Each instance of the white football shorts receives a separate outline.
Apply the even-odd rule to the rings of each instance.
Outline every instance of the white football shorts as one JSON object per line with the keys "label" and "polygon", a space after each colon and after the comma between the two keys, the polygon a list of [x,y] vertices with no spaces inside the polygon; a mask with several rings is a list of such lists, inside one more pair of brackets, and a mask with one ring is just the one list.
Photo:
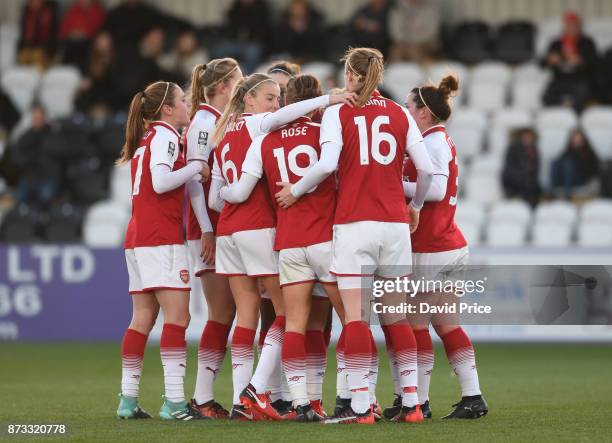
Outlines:
{"label": "white football shorts", "polygon": [[278,253],[273,250],[275,237],[275,229],[271,228],[236,232],[230,235],[217,237],[216,252],[216,272],[221,275],[234,276],[244,275],[254,277],[271,276],[278,275]]}
{"label": "white football shorts", "polygon": [[181,291],[190,291],[190,276],[186,246],[178,245],[166,245],[151,247],[138,247],[131,249],[126,249],[125,253],[129,279],[129,294],[137,294],[169,289]]}

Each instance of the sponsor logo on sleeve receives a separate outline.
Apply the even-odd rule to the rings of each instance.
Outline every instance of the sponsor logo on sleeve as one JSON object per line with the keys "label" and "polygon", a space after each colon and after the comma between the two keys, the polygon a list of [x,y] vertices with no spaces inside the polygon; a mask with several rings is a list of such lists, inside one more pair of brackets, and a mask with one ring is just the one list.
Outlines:
{"label": "sponsor logo on sleeve", "polygon": [[174,159],[174,155],[176,150],[176,146],[174,142],[170,141],[169,140],[168,150],[168,154],[169,160],[173,160]]}
{"label": "sponsor logo on sleeve", "polygon": [[208,143],[208,139],[209,135],[207,131],[199,131],[198,140],[198,147],[201,153],[205,153]]}

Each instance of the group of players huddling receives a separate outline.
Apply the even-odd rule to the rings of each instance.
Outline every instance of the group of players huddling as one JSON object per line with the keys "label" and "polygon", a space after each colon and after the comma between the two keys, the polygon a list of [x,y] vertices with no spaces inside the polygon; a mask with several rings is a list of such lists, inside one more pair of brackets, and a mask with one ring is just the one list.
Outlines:
{"label": "group of players huddling", "polygon": [[[129,111],[125,144],[118,162],[132,164],[132,215],[126,234],[125,249],[134,314],[122,342],[122,383],[117,415],[121,418],[150,418],[138,401],[145,346],[161,307],[164,321],[160,345],[166,393],[159,414],[162,419],[294,420],[304,422],[371,424],[380,419],[414,423],[432,417],[428,395],[433,359],[430,322],[440,337],[461,386],[462,398],[445,418],[478,418],[489,412],[480,391],[473,347],[457,321],[437,321],[430,315],[383,314],[379,318],[385,337],[396,398],[383,412],[375,396],[379,356],[371,332],[369,303],[362,303],[363,279],[405,277],[415,265],[433,266],[438,272],[448,272],[467,263],[467,243],[454,222],[458,171],[455,147],[443,124],[450,116],[449,97],[459,89],[456,77],[447,75],[439,84],[413,88],[404,107],[380,95],[376,86],[382,82],[385,61],[378,49],[352,48],[343,57],[345,89],[323,96],[318,78],[300,74],[299,66],[286,62],[275,63],[267,72],[244,77],[237,62],[229,57],[193,67],[189,98],[178,85],[159,80],[134,96]],[[200,338],[195,396],[188,402],[185,397],[186,348],[185,333],[189,320],[190,269],[202,282],[209,315]],[[337,343],[337,397],[333,417],[323,411],[322,392],[330,333],[332,305],[344,327]],[[233,403],[230,412],[213,399],[213,384],[225,356],[229,333],[235,320],[231,344]],[[382,297],[385,304],[406,302],[406,293],[391,293]],[[259,361],[253,374],[255,333],[260,321]],[[441,294],[430,293],[416,296],[433,304]],[[188,197],[185,244],[183,221],[186,186]]]}

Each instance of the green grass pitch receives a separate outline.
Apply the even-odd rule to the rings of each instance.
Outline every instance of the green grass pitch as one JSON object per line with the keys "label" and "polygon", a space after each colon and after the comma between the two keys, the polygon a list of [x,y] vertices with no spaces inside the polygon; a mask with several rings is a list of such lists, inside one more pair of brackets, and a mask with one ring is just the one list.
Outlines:
{"label": "green grass pitch", "polygon": [[[36,437],[7,437],[6,425],[10,423],[66,423],[69,429],[68,439],[75,441],[173,442],[178,441],[220,442],[234,441],[249,442],[351,442],[500,441],[609,441],[612,437],[612,347],[603,345],[511,344],[483,344],[476,347],[481,386],[490,408],[490,414],[483,419],[470,421],[443,421],[439,419],[460,396],[457,380],[453,376],[441,348],[436,348],[436,359],[430,396],[434,419],[418,425],[398,424],[382,422],[372,426],[352,426],[262,422],[252,423],[221,421],[165,422],[157,418],[150,420],[122,421],[115,418],[120,379],[120,349],[118,344],[3,344],[0,348],[0,439],[30,441]],[[151,345],[147,350],[141,388],[141,405],[152,414],[157,415],[163,381],[158,349]],[[384,407],[392,400],[392,390],[384,347],[380,345],[381,363],[377,395]],[[231,375],[228,357],[216,383],[216,398],[225,406],[231,405]],[[328,411],[333,409],[335,390],[335,361],[330,358],[325,385],[325,404]],[[191,396],[195,381],[196,349],[190,348],[186,394]],[[45,436],[37,439],[46,440],[57,438]]]}

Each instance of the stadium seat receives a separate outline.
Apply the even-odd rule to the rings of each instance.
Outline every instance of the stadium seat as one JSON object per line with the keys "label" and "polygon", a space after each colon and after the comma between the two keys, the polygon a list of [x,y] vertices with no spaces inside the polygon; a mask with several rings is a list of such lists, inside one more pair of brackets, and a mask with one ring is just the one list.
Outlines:
{"label": "stadium seat", "polygon": [[319,79],[324,86],[327,83],[326,80],[331,77],[332,78],[335,76],[336,70],[335,66],[333,64],[324,62],[313,62],[302,65],[302,73],[312,75]]}
{"label": "stadium seat", "polygon": [[15,65],[16,61],[16,53],[19,37],[19,30],[17,26],[10,24],[2,24],[0,27],[0,70],[3,71]]}
{"label": "stadium seat", "polygon": [[38,225],[38,214],[34,209],[25,204],[20,204],[5,215],[0,228],[0,237],[3,243],[31,243],[38,239],[37,233]]}
{"label": "stadium seat", "polygon": [[458,25],[454,29],[451,43],[453,52],[456,58],[463,63],[471,65],[491,58],[491,49],[490,32],[489,27],[486,23],[477,21],[473,22],[465,22]]}
{"label": "stadium seat", "polygon": [[48,70],[42,78],[40,93],[40,99],[47,110],[50,118],[56,118],[68,116],[73,112],[74,104],[74,96],[79,85],[81,78],[80,74],[77,68],[70,66],[57,66]]}
{"label": "stadium seat", "polygon": [[552,107],[541,110],[536,117],[536,124],[540,154],[543,159],[551,159],[559,155],[567,143],[570,131],[576,127],[578,123],[577,115],[573,110],[563,107]]}
{"label": "stadium seat", "polygon": [[496,58],[506,63],[513,65],[527,61],[533,58],[535,29],[532,23],[522,21],[516,21],[503,24],[498,29],[494,44],[494,54]]}
{"label": "stadium seat", "polygon": [[123,205],[129,209],[131,206],[131,172],[129,163],[113,167],[110,177],[110,192],[112,201]]}
{"label": "stadium seat", "polygon": [[596,221],[588,222],[582,221],[578,228],[578,233],[577,237],[579,245],[585,247],[603,247],[610,248],[612,245],[612,225],[608,222],[604,223]]}
{"label": "stadium seat", "polygon": [[81,236],[82,214],[79,208],[67,203],[57,207],[53,208],[49,213],[48,219],[45,224],[44,231],[44,237],[48,242],[55,243],[77,243],[81,241]]}
{"label": "stadium seat", "polygon": [[91,247],[109,248],[121,246],[126,228],[129,218],[129,212],[125,206],[111,200],[106,200],[92,205],[86,215],[83,228],[83,237],[85,244]]}
{"label": "stadium seat", "polygon": [[529,110],[536,110],[542,107],[542,96],[545,88],[549,80],[550,73],[534,63],[527,63],[518,67],[514,71],[510,87],[511,91],[511,100],[512,106]]}
{"label": "stadium seat", "polygon": [[486,230],[486,241],[488,246],[503,247],[515,247],[524,246],[526,242],[526,226],[516,223],[508,221],[500,221],[502,222],[489,223]]}
{"label": "stadium seat", "polygon": [[457,146],[457,154],[460,160],[469,159],[482,151],[484,136],[487,123],[487,118],[484,112],[477,109],[465,108],[460,108],[453,111],[447,126],[448,132]]}
{"label": "stadium seat", "polygon": [[592,38],[594,41],[598,51],[603,52],[612,47],[612,18],[608,17],[592,17],[587,21],[586,21],[584,26],[585,30],[585,34]]}
{"label": "stadium seat", "polygon": [[1,81],[2,87],[11,98],[17,107],[22,113],[28,110],[32,103],[40,82],[40,74],[35,68],[20,66],[15,66],[8,69],[2,73]]}
{"label": "stadium seat", "polygon": [[405,103],[407,96],[413,88],[420,86],[424,78],[424,74],[421,68],[415,63],[401,62],[392,64],[386,69],[383,82],[383,87],[392,94],[392,98],[399,103]]}
{"label": "stadium seat", "polygon": [[528,204],[521,200],[515,199],[517,200],[503,200],[495,203],[489,215],[489,224],[505,223],[506,222],[520,224],[526,226],[530,223],[531,217],[531,209]]}
{"label": "stadium seat", "polygon": [[543,222],[536,222],[533,228],[532,235],[532,245],[540,247],[566,247],[571,244],[572,226],[566,223],[550,221],[545,221]]}
{"label": "stadium seat", "polygon": [[429,81],[436,86],[442,78],[447,75],[456,75],[459,81],[459,90],[453,98],[451,102],[453,107],[460,107],[465,96],[462,91],[467,89],[470,81],[469,69],[466,66],[459,62],[447,60],[437,62],[431,65],[426,73],[425,81]]}
{"label": "stadium seat", "polygon": [[543,224],[550,223],[557,223],[574,226],[577,220],[578,214],[577,208],[574,204],[564,201],[552,201],[550,202],[543,202],[539,204],[535,210],[534,217],[534,222]]}
{"label": "stadium seat", "polygon": [[581,117],[581,125],[587,135],[592,146],[601,160],[608,160],[612,159],[612,106],[593,106],[584,111]]}
{"label": "stadium seat", "polygon": [[466,179],[465,191],[469,199],[487,205],[494,203],[502,198],[502,193],[499,176],[488,175],[484,176],[479,176],[475,174],[470,174]]}
{"label": "stadium seat", "polygon": [[594,199],[584,204],[580,211],[580,215],[581,223],[590,222],[607,223],[612,227],[612,199]]}
{"label": "stadium seat", "polygon": [[473,67],[470,74],[471,83],[485,83],[496,82],[504,85],[505,87],[509,82],[511,80],[512,74],[510,67],[504,63],[495,61],[488,61],[477,64]]}
{"label": "stadium seat", "polygon": [[461,222],[457,222],[458,226],[465,238],[468,243],[468,246],[477,246],[481,244],[481,239],[482,225],[477,223],[473,223],[468,221],[463,221]]}
{"label": "stadium seat", "polygon": [[495,112],[492,118],[491,127],[488,133],[488,151],[496,155],[503,155],[508,146],[510,139],[510,134],[514,129],[531,126],[534,119],[528,110],[521,108],[504,108]]}
{"label": "stadium seat", "polygon": [[562,32],[562,22],[561,17],[551,17],[553,18],[546,19],[537,24],[536,33],[536,43],[535,47],[536,51],[536,56],[543,57],[552,41],[560,36]]}
{"label": "stadium seat", "polygon": [[469,223],[475,224],[482,226],[486,219],[486,214],[484,206],[480,202],[467,199],[459,199],[456,209],[455,215],[455,219],[458,224]]}
{"label": "stadium seat", "polygon": [[507,90],[506,85],[500,82],[492,81],[482,82],[477,82],[472,80],[468,88],[467,99],[467,103],[470,107],[478,109],[486,112],[490,112],[505,107]]}

